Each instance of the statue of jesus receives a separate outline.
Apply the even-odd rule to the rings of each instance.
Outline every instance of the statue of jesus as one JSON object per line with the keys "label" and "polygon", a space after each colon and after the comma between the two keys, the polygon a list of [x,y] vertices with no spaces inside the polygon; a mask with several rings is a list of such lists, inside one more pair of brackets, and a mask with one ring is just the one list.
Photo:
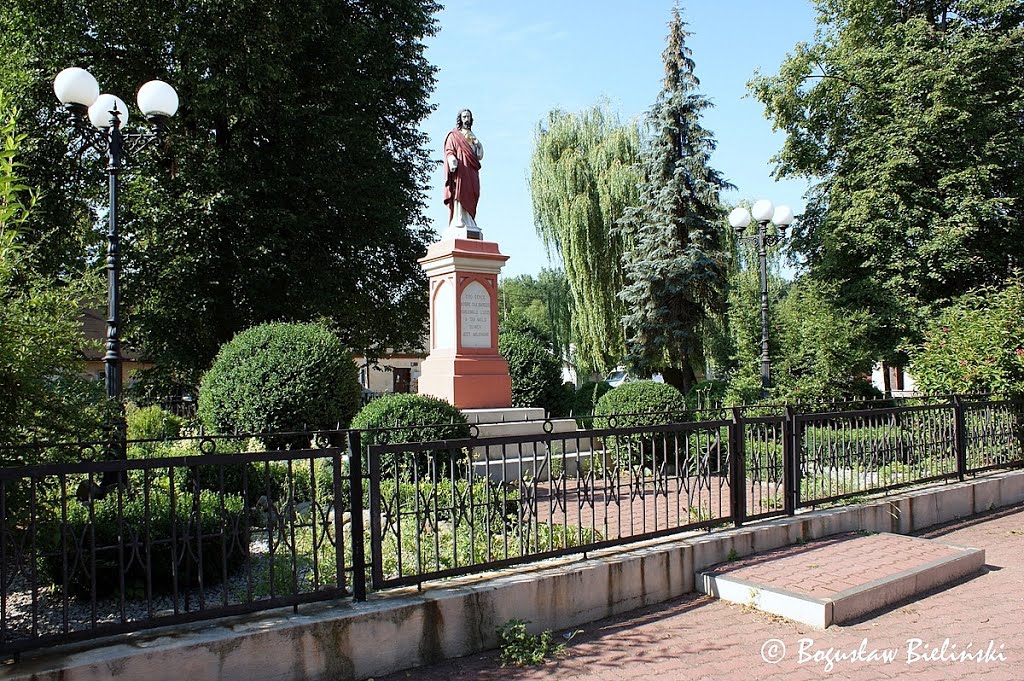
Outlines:
{"label": "statue of jesus", "polygon": [[469,109],[463,109],[458,114],[455,127],[447,134],[444,145],[444,158],[446,179],[444,187],[444,203],[449,207],[449,230],[464,228],[468,238],[482,239],[482,233],[475,220],[480,191],[479,171],[483,154],[483,145],[472,130],[473,116]]}

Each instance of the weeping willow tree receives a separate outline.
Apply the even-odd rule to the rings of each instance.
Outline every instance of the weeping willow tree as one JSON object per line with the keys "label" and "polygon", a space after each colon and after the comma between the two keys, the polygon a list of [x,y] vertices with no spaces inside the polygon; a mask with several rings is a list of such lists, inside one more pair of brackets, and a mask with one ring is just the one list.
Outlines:
{"label": "weeping willow tree", "polygon": [[640,142],[637,126],[622,123],[606,106],[598,105],[577,114],[554,110],[538,127],[531,161],[530,180],[535,226],[550,256],[555,252],[561,260],[568,284],[574,361],[581,373],[603,372],[619,363],[626,351],[621,321],[623,309],[617,295],[624,283],[622,256],[627,246],[621,236],[613,235],[613,228],[628,206],[636,203],[640,178],[636,167]]}

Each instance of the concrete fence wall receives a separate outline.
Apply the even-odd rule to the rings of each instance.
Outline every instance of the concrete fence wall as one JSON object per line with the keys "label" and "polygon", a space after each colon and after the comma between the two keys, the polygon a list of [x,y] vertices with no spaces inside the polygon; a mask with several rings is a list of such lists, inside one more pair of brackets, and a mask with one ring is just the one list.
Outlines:
{"label": "concrete fence wall", "polygon": [[626,550],[621,548],[592,553],[585,559],[564,559],[525,569],[475,577],[428,588],[374,596],[364,603],[337,602],[304,607],[300,615],[290,610],[155,631],[109,641],[93,641],[86,647],[37,652],[0,671],[0,677],[20,681],[96,681],[115,678],[179,681],[242,679],[257,681],[356,681],[451,657],[461,656],[497,646],[496,627],[513,618],[531,620],[533,630],[562,630],[677,597],[694,590],[694,573],[727,559],[839,533],[859,530],[905,534],[989,510],[1024,504],[1024,471],[1013,471],[966,482],[928,488],[858,505],[800,514],[707,534],[648,542]]}

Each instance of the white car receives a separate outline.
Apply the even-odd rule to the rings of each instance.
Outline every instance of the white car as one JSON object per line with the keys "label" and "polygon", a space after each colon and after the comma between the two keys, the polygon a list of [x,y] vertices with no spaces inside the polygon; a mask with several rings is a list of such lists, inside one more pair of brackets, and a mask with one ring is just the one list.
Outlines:
{"label": "white car", "polygon": [[[645,380],[629,373],[623,366],[618,366],[610,373],[605,380],[611,387],[615,388],[625,383]],[[659,373],[654,373],[650,380],[660,383],[664,383],[663,376]]]}

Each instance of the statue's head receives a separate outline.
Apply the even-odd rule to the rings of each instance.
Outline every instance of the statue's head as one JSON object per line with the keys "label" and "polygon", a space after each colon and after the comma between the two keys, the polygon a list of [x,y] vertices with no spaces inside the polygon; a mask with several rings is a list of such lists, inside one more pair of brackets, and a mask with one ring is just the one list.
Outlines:
{"label": "statue's head", "polygon": [[473,114],[468,108],[460,110],[457,116],[456,125],[457,129],[468,129],[472,128],[473,120]]}

